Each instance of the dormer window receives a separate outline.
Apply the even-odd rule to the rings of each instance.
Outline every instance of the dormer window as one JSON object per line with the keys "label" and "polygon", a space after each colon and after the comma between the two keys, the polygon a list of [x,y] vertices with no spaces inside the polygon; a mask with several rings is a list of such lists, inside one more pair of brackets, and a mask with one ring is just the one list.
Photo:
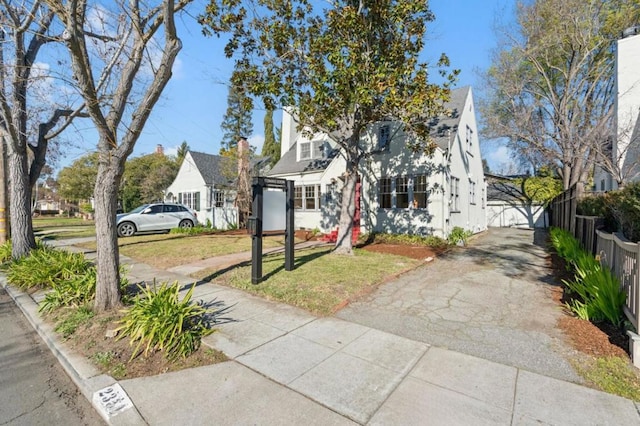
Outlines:
{"label": "dormer window", "polygon": [[306,160],[316,159],[320,159],[325,158],[325,150],[328,149],[328,143],[324,141],[320,140],[316,140],[312,141],[303,141],[298,144],[298,149],[299,161]]}
{"label": "dormer window", "polygon": [[311,159],[311,147],[312,143],[310,141],[308,142],[304,142],[299,145],[300,149],[299,150],[299,154],[300,160],[304,160]]}
{"label": "dormer window", "polygon": [[383,125],[379,127],[378,138],[378,147],[381,151],[389,146],[390,138],[390,126],[388,125]]}

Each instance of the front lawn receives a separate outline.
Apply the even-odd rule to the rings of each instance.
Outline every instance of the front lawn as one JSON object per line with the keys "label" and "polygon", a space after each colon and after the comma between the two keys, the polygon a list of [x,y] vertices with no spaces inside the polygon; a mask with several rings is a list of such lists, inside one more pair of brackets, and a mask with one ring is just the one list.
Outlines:
{"label": "front lawn", "polygon": [[78,218],[56,217],[47,216],[33,219],[33,226],[35,235],[44,239],[54,240],[72,238],[95,236],[95,221]]}
{"label": "front lawn", "polygon": [[[200,235],[166,234],[155,234],[151,235],[142,235],[119,239],[120,254],[130,257],[135,260],[144,263],[163,269],[191,263],[204,259],[235,253],[251,251],[251,236],[243,234],[238,235],[212,234]],[[284,237],[269,237],[263,239],[263,248],[281,247],[284,245]],[[96,242],[87,242],[79,245],[85,248],[96,250]]]}
{"label": "front lawn", "polygon": [[220,273],[210,270],[204,270],[192,275],[194,278],[206,280],[240,289],[273,300],[290,304],[320,315],[329,315],[354,298],[373,290],[379,284],[405,271],[413,269],[424,262],[404,257],[355,249],[353,257],[331,254],[331,248],[323,247],[312,249],[295,251],[295,269],[290,272],[284,271],[284,254],[265,255],[263,262],[263,281],[257,285],[251,285],[251,266],[247,265],[238,267],[226,272]]}

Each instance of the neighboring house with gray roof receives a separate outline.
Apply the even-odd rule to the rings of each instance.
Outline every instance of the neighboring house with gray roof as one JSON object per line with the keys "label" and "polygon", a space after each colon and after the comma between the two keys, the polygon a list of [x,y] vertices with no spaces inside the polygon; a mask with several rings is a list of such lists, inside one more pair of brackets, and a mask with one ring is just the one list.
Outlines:
{"label": "neighboring house with gray roof", "polygon": [[221,156],[192,151],[188,151],[174,181],[165,191],[165,201],[178,202],[183,204],[196,211],[199,223],[204,225],[209,221],[213,227],[220,229],[227,229],[237,225],[237,210],[234,205],[235,193],[233,189],[233,182],[223,173],[225,159]]}
{"label": "neighboring house with gray roof", "polygon": [[[395,122],[381,122],[371,127],[362,141],[369,153],[360,165],[356,212],[354,225],[361,232],[379,232],[447,236],[454,227],[458,226],[475,233],[487,229],[486,210],[486,187],[480,151],[474,104],[471,87],[452,90],[450,102],[445,106],[451,114],[431,119],[432,137],[438,146],[431,157],[411,150],[400,125]],[[314,229],[327,233],[336,230],[339,214],[338,197],[342,188],[342,176],[346,169],[344,160],[335,142],[325,134],[308,135],[299,131],[293,114],[286,109],[283,113],[281,151],[281,159],[267,175],[295,181],[295,222],[297,228]]]}

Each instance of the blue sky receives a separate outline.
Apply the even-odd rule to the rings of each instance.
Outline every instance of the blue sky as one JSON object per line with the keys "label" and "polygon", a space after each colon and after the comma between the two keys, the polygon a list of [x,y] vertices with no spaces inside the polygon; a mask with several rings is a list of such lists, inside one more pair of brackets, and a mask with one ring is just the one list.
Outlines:
{"label": "blue sky", "polygon": [[[166,88],[162,98],[155,108],[135,148],[133,156],[143,155],[154,151],[158,143],[162,144],[166,152],[173,153],[178,145],[186,140],[192,150],[215,154],[219,152],[222,135],[220,126],[227,104],[227,83],[233,68],[233,62],[225,58],[223,52],[223,40],[204,37],[199,26],[193,17],[183,16],[180,21],[179,34],[183,42],[183,48],[174,67],[174,76]],[[429,25],[424,59],[434,64],[443,51],[449,56],[452,66],[461,70],[457,87],[472,85],[477,96],[480,90],[480,79],[478,74],[489,65],[491,50],[495,48],[494,23],[497,17],[503,19],[511,13],[514,0],[431,0],[430,6],[437,19]],[[482,153],[495,171],[509,159],[505,148],[486,144]],[[91,136],[75,142],[79,146],[59,161],[62,167],[95,148],[95,142]],[[260,149],[264,136],[263,121],[264,111],[256,110],[253,117],[254,133],[249,139],[252,144]],[[202,9],[202,1],[195,1],[190,10],[191,15],[196,15]],[[277,126],[280,115],[274,117]]]}

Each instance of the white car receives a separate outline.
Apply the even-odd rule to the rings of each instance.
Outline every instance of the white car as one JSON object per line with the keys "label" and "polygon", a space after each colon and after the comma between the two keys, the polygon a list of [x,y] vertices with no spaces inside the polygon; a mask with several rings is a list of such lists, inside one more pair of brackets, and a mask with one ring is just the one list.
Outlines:
{"label": "white car", "polygon": [[127,213],[118,214],[116,217],[117,225],[117,232],[119,237],[127,237],[139,233],[158,231],[167,231],[173,228],[190,228],[198,224],[196,213],[192,211],[184,205],[172,203],[155,203],[143,205]]}

